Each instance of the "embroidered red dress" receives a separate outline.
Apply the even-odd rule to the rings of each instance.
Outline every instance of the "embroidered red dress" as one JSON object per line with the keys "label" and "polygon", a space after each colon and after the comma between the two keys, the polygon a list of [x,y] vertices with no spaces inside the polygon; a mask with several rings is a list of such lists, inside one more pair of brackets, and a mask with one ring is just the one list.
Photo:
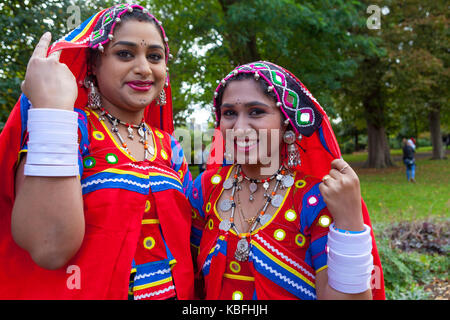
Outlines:
{"label": "embroidered red dress", "polygon": [[[91,109],[74,109],[79,115],[79,162],[86,228],[83,243],[77,254],[70,260],[66,267],[52,271],[41,268],[32,261],[28,253],[16,245],[11,236],[10,213],[2,212],[0,247],[0,299],[127,299],[131,272],[134,283],[132,293],[135,299],[165,299],[176,296],[181,299],[193,298],[193,269],[189,245],[189,236],[191,224],[190,207],[185,194],[192,180],[180,146],[167,132],[152,128],[148,139],[153,139],[154,154],[151,160],[137,161],[126,153],[115,141],[110,131]],[[28,101],[23,97],[11,116],[15,119],[20,111],[22,123],[26,123]],[[72,273],[68,266],[75,266],[79,273],[79,288],[70,284]],[[22,152],[26,152],[26,129],[22,135]]]}
{"label": "embroidered red dress", "polygon": [[237,261],[234,256],[239,239],[234,230],[224,231],[219,229],[220,217],[217,210],[218,200],[223,191],[223,183],[233,171],[234,166],[225,166],[218,169],[212,169],[205,172],[195,180],[189,196],[193,208],[193,230],[191,238],[192,245],[198,250],[197,267],[199,272],[204,279],[204,294],[207,299],[245,300],[252,299],[283,299],[316,299],[315,274],[327,267],[327,259],[326,248],[328,228],[332,221],[332,217],[328,210],[318,187],[321,181],[311,176],[307,176],[299,172],[295,173],[293,185],[287,189],[282,203],[269,222],[252,233],[249,242],[251,250],[248,261]]}

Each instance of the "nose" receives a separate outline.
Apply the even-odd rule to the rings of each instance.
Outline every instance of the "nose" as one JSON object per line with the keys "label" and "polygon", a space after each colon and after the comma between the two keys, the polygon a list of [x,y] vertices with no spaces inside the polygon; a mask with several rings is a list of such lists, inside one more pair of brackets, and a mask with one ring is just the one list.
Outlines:
{"label": "nose", "polygon": [[144,54],[140,54],[136,57],[135,62],[134,69],[133,71],[137,74],[141,75],[144,78],[148,78],[152,73],[151,66],[150,68],[150,63],[147,59],[146,55]]}
{"label": "nose", "polygon": [[236,137],[248,137],[254,134],[255,132],[244,113],[240,113],[235,122],[233,127],[234,133]]}

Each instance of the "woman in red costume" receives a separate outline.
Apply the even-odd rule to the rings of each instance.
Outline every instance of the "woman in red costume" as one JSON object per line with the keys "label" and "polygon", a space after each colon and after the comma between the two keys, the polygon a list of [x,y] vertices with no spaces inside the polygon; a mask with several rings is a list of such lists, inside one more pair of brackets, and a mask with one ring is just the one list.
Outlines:
{"label": "woman in red costume", "polygon": [[272,63],[260,61],[237,67],[221,81],[214,95],[214,105],[218,128],[208,169],[195,180],[189,196],[193,208],[193,230],[191,241],[197,252],[197,266],[199,279],[204,282],[203,295],[209,299],[384,299],[384,288],[382,270],[367,210],[361,198],[358,176],[343,159],[326,114],[305,86],[290,72]]}
{"label": "woman in red costume", "polygon": [[171,98],[167,64],[170,56],[167,38],[160,22],[143,7],[132,4],[120,4],[98,12],[67,35],[50,46],[51,38],[49,32],[42,36],[30,60],[22,88],[23,94],[11,113],[0,138],[2,184],[0,188],[0,299],[191,299],[193,292],[193,268],[189,247],[189,236],[191,225],[191,211],[186,195],[192,180],[180,146],[172,136],[173,124]]}

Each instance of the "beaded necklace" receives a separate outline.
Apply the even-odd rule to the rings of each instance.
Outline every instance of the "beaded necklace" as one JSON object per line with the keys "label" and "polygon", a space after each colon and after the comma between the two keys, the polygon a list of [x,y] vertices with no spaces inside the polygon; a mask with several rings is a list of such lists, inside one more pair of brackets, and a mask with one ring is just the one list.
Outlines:
{"label": "beaded necklace", "polygon": [[[292,176],[283,169],[283,165],[271,178],[276,176],[276,182],[271,194],[267,193],[268,186],[267,185],[265,196],[266,200],[262,208],[258,213],[255,218],[251,218],[252,224],[249,231],[245,233],[241,233],[234,222],[236,205],[234,198],[237,192],[242,189],[240,184],[244,178],[242,174],[241,166],[237,164],[235,173],[232,178],[225,180],[223,186],[224,189],[231,189],[231,196],[227,199],[222,200],[219,205],[221,210],[224,212],[231,210],[231,215],[229,219],[223,219],[220,223],[218,228],[226,232],[232,229],[234,230],[240,239],[237,244],[235,255],[236,260],[241,261],[246,261],[248,258],[250,250],[249,244],[247,238],[251,239],[251,235],[259,223],[261,227],[269,222],[272,218],[271,214],[266,213],[269,203],[276,208],[280,207],[283,201],[283,196],[275,193],[281,185],[284,188],[292,186],[293,182]],[[266,180],[264,183],[268,183]]]}
{"label": "beaded necklace", "polygon": [[147,159],[154,155],[154,148],[148,145],[148,134],[151,133],[143,118],[139,125],[124,122],[117,118],[112,115],[106,110],[103,107],[99,106],[100,112],[99,120],[103,122],[106,118],[110,122],[112,126],[111,130],[118,138],[120,142],[123,149],[131,156],[131,153],[128,147],[119,131],[118,126],[119,124],[123,125],[127,127],[128,135],[128,139],[133,140],[134,138],[134,133],[133,129],[136,129],[139,136],[140,137],[139,142],[144,145],[144,158]]}

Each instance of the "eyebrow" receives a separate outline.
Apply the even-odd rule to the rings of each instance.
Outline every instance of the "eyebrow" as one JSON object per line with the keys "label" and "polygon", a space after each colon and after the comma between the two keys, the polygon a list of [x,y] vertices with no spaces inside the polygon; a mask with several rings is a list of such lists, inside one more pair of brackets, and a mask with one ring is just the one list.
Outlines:
{"label": "eyebrow", "polygon": [[[263,106],[269,108],[270,108],[270,106],[262,102],[258,101],[251,101],[244,104],[244,106],[248,108],[248,107],[259,106]],[[234,108],[235,104],[225,103],[221,105],[221,109],[222,107],[229,108]]]}
{"label": "eyebrow", "polygon": [[[132,47],[137,47],[138,45],[136,43],[128,41],[119,41],[112,45],[112,47],[115,47],[117,45],[122,45]],[[163,50],[165,49],[161,46],[156,44],[154,45],[148,45],[147,47],[150,49],[159,49]]]}

